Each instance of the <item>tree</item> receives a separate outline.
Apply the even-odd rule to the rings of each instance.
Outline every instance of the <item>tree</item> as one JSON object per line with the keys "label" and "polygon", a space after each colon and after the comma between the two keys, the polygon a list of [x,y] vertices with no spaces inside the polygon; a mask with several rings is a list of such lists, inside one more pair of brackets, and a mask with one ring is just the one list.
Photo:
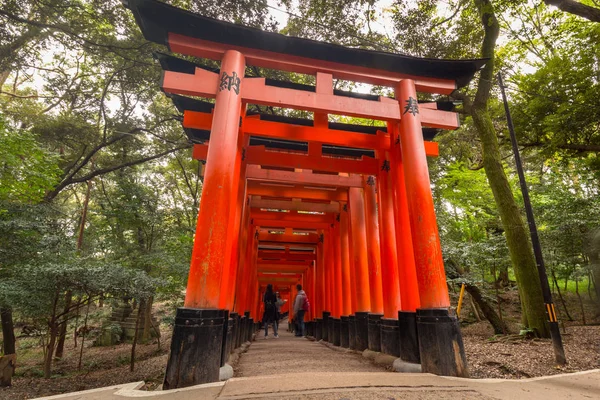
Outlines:
{"label": "tree", "polygon": [[[573,14],[595,22],[600,22],[600,9],[584,3],[573,0],[544,0],[545,4],[554,6],[565,12]],[[594,4],[599,5],[595,1]]]}

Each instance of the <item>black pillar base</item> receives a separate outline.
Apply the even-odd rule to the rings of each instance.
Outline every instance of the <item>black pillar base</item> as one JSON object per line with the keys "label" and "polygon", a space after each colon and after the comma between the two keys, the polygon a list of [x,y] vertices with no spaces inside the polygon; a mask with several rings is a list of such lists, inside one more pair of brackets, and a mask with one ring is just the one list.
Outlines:
{"label": "black pillar base", "polygon": [[381,320],[384,314],[368,314],[368,349],[372,351],[381,352],[381,335],[380,328]]}
{"label": "black pillar base", "polygon": [[246,341],[252,342],[253,335],[255,332],[255,326],[253,318],[248,318],[248,327]]}
{"label": "black pillar base", "polygon": [[458,320],[453,310],[445,309],[417,309],[417,329],[419,340],[419,346],[422,372],[445,376],[467,377],[469,376],[462,337]]}
{"label": "black pillar base", "polygon": [[177,308],[175,324],[163,386],[165,390],[219,381],[219,373],[223,340],[224,310],[209,309]]}
{"label": "black pillar base", "polygon": [[381,352],[385,354],[391,355],[396,357],[400,357],[400,336],[399,321],[395,319],[387,319],[385,318],[381,320],[381,337],[380,335],[381,343]]}
{"label": "black pillar base", "polygon": [[306,335],[308,336],[312,336],[312,321],[307,321],[306,323],[305,321],[305,325]]}
{"label": "black pillar base", "polygon": [[416,312],[410,312],[398,311],[398,318],[400,330],[399,335],[400,356],[402,360],[412,363],[420,363],[420,359],[419,344],[417,330],[417,321]]}
{"label": "black pillar base", "polygon": [[333,343],[334,341],[334,330],[335,318],[330,317],[328,320],[328,342]]}
{"label": "black pillar base", "polygon": [[362,351],[368,348],[368,312],[356,312],[356,334],[355,338],[356,342],[355,346],[357,351]]}
{"label": "black pillar base", "polygon": [[229,316],[229,310],[223,310],[223,319],[224,317],[223,330],[222,342],[221,353],[221,362],[220,366],[224,366],[227,360],[229,355],[227,352],[228,348],[227,344],[228,338],[231,334],[231,328]]}
{"label": "black pillar base", "polygon": [[333,337],[332,344],[336,346],[340,346],[341,339],[340,338],[340,328],[341,320],[336,318],[337,319],[333,319]]}
{"label": "black pillar base", "polygon": [[323,321],[321,318],[317,318],[316,320],[315,333],[315,339],[318,341],[322,340],[322,329]]}
{"label": "black pillar base", "polygon": [[239,340],[240,346],[244,343],[246,342],[247,333],[247,320],[246,316],[241,316],[240,321],[240,329]]}
{"label": "black pillar base", "polygon": [[344,348],[349,348],[349,339],[348,316],[341,316],[340,321],[340,346]]}
{"label": "black pillar base", "polygon": [[327,311],[323,311],[322,316],[323,314],[322,333],[322,340],[327,341],[329,341],[329,321],[331,313]]}
{"label": "black pillar base", "polygon": [[240,346],[240,338],[239,340],[241,328],[240,321],[240,315],[236,312],[232,312],[229,317],[234,319],[234,332],[231,350],[232,351]]}
{"label": "black pillar base", "polygon": [[357,349],[356,348],[356,318],[353,314],[348,317],[348,321],[349,343],[349,348],[353,350]]}

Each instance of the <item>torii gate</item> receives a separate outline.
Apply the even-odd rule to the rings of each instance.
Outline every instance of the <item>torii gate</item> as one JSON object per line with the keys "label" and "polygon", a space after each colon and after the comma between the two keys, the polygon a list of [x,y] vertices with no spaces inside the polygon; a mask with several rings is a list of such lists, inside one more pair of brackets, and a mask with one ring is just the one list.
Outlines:
{"label": "torii gate", "polygon": [[[259,320],[263,284],[302,282],[314,306],[308,321],[308,332],[331,343],[360,350],[368,348],[402,357],[406,361],[421,363],[423,371],[443,375],[468,376],[459,325],[450,305],[426,159],[439,153],[438,145],[430,140],[438,129],[457,129],[459,117],[446,102],[419,103],[417,93],[447,94],[468,83],[486,60],[436,60],[358,49],[270,33],[193,14],[154,0],[126,0],[146,39],[168,46],[170,51],[198,58],[220,61],[220,70],[162,53],[154,54],[164,70],[160,84],[183,115],[182,126],[194,144],[193,157],[206,162],[203,187],[184,308],[178,309],[164,387],[173,388],[218,380],[219,367],[225,363],[229,351],[252,333],[247,327]],[[315,78],[315,86],[246,76],[247,65],[310,75]],[[395,98],[352,93],[333,89],[334,78],[394,88]],[[314,113],[314,120],[249,112],[248,104],[303,110]],[[378,122],[373,127],[330,122],[328,115],[354,116]],[[213,103],[184,96],[216,99]]]}

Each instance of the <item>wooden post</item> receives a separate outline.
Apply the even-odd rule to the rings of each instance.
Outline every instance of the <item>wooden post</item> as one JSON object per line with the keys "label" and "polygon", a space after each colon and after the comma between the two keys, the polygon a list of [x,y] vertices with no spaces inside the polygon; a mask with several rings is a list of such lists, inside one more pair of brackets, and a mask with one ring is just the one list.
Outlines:
{"label": "wooden post", "polygon": [[394,203],[395,229],[400,294],[401,296],[401,306],[403,311],[408,312],[415,313],[416,309],[420,307],[419,288],[417,279],[411,228],[410,224],[408,204],[400,146],[400,139],[398,133],[398,126],[394,124],[388,124],[392,146],[390,153],[390,163],[383,163],[382,170],[389,170],[394,194]]}
{"label": "wooden post", "polygon": [[409,217],[412,235],[420,301],[422,308],[447,308],[450,304],[434,207],[422,131],[421,121],[414,81],[407,79],[400,82],[396,91],[396,97],[399,101],[401,116],[399,127],[402,159],[406,189],[410,194],[408,201]]}
{"label": "wooden post", "polygon": [[349,189],[350,216],[351,222],[351,230],[353,246],[353,255],[355,274],[355,288],[357,296],[357,300],[356,311],[365,312],[370,312],[371,308],[369,284],[369,278],[367,248],[367,238],[366,221],[363,188],[353,187]]}
{"label": "wooden post", "polygon": [[239,152],[238,143],[239,122],[241,106],[241,80],[245,71],[245,58],[240,52],[230,50],[225,52],[221,66],[221,78],[231,81],[231,85],[219,86],[214,110],[211,139],[209,144],[203,188],[186,294],[185,306],[196,308],[218,308],[223,271],[223,267],[226,263],[226,244],[229,233],[229,217],[237,197],[234,190],[236,158]]}
{"label": "wooden post", "polygon": [[339,214],[340,236],[341,268],[341,281],[342,307],[341,314],[344,316],[349,316],[352,312],[352,304],[350,268],[350,253],[348,223],[349,216],[345,204]]}
{"label": "wooden post", "polygon": [[[398,314],[401,309],[401,302],[396,245],[396,235],[394,219],[394,199],[391,178],[389,168],[382,168],[377,180],[378,188],[380,228],[381,258],[382,289],[384,302],[384,318],[397,318]],[[389,166],[389,152],[386,158],[382,159],[382,164],[387,160]]]}
{"label": "wooden post", "polygon": [[381,262],[379,232],[379,226],[376,197],[376,184],[374,176],[367,176],[363,175],[363,187],[365,198],[365,210],[368,245],[367,249],[368,255],[368,264],[369,282],[371,306],[371,312],[377,314],[383,314],[384,310],[383,305],[382,280],[381,273]]}

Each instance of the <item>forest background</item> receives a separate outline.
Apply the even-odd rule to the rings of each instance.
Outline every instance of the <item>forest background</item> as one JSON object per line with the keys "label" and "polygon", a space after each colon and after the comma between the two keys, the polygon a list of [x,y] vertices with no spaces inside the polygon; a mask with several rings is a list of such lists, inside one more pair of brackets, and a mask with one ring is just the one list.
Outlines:
{"label": "forest background", "polygon": [[[191,159],[191,145],[183,131],[177,111],[158,86],[161,68],[152,58],[152,50],[166,50],[144,40],[130,12],[116,0],[0,0],[0,299],[4,354],[16,353],[15,326],[32,325],[42,337],[44,376],[51,376],[53,359],[62,355],[66,329],[77,329],[75,318],[96,302],[115,297],[135,299],[149,313],[154,301],[169,302],[173,308],[182,301],[202,187],[200,165]],[[449,97],[424,99],[456,101],[462,124],[460,130],[438,134],[441,157],[429,161],[431,177],[449,284],[465,284],[470,293],[492,307],[480,307],[498,333],[528,333],[547,338],[544,310],[496,76],[500,71],[504,76],[543,248],[549,278],[555,295],[576,291],[583,312],[583,300],[596,304],[587,322],[597,318],[600,310],[600,157],[600,4],[595,0],[570,1],[462,0],[389,1],[363,0],[252,1],[174,0],[169,3],[212,17],[276,32],[361,48],[437,58],[491,58],[469,86]],[[520,323],[509,327],[497,312],[498,290],[517,292],[521,307]],[[391,89],[336,81],[336,87],[391,96]],[[278,78],[314,84],[314,76],[278,73]],[[277,72],[251,67],[249,74],[272,77]],[[261,112],[299,114],[290,110],[261,108]],[[572,319],[565,307],[559,307],[561,319]],[[332,116],[357,123],[371,122]]]}

